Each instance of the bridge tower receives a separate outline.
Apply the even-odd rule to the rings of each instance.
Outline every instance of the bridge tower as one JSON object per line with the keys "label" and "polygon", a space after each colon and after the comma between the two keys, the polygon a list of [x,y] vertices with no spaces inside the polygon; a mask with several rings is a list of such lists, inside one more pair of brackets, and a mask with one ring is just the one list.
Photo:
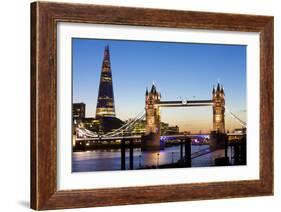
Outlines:
{"label": "bridge tower", "polygon": [[142,142],[142,149],[147,150],[156,150],[161,148],[160,141],[161,120],[160,119],[160,109],[158,105],[156,105],[160,102],[161,96],[160,92],[156,91],[156,86],[153,84],[150,91],[146,90],[145,99],[146,122],[146,130],[145,135]]}
{"label": "bridge tower", "polygon": [[153,84],[151,89],[149,93],[147,89],[146,92],[145,101],[146,119],[146,134],[155,133],[159,133],[160,135],[160,109],[158,105],[157,107],[157,103],[159,103],[161,97],[159,92],[157,92],[156,88],[157,87]]}
{"label": "bridge tower", "polygon": [[226,133],[225,132],[225,96],[223,86],[218,83],[217,87],[213,89],[212,95],[213,107],[213,131],[211,131],[210,138],[210,149],[214,151],[217,151],[216,156],[214,159],[214,163],[218,165],[228,165],[229,163],[229,159],[227,155],[228,143],[228,137]]}
{"label": "bridge tower", "polygon": [[219,133],[225,133],[225,96],[223,87],[218,82],[217,89],[213,88],[212,96],[213,104],[213,130]]}

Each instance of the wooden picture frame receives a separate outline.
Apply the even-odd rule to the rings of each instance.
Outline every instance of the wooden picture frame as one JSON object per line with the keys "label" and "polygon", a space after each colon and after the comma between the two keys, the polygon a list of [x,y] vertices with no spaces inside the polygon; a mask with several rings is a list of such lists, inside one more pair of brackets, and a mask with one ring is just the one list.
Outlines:
{"label": "wooden picture frame", "polygon": [[[46,2],[33,2],[31,6],[31,208],[38,210],[49,209],[71,208],[101,206],[149,203],[210,199],[273,195],[273,60],[273,17],[265,16],[214,13],[137,8],[104,6],[80,4],[50,3]],[[56,91],[57,79],[56,59],[57,55],[56,28],[58,22],[92,23],[99,24],[112,24],[138,26],[203,29],[214,30],[222,30],[248,32],[258,32],[260,36],[260,167],[260,180],[249,180],[225,182],[196,183],[186,184],[145,186],[80,190],[57,190],[57,134],[57,95]]]}

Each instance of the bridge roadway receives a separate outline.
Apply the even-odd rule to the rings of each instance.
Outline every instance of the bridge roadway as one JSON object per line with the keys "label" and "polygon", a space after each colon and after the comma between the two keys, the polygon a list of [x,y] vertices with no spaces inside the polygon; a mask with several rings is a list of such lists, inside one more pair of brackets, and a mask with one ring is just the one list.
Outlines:
{"label": "bridge roadway", "polygon": [[157,104],[155,105],[162,107],[185,107],[202,106],[211,106],[213,105],[213,101],[211,100],[183,100],[181,101],[161,101]]}
{"label": "bridge roadway", "polygon": [[[121,140],[136,140],[141,139],[142,136],[138,135],[134,135],[136,136],[126,136],[108,137],[99,136],[101,137],[82,138],[76,138],[76,141],[104,141]],[[170,135],[162,136],[160,137],[166,139],[164,140],[178,139],[191,138],[201,136],[208,136],[211,134],[189,134],[187,135]],[[242,136],[246,134],[231,133],[226,134],[229,136]]]}

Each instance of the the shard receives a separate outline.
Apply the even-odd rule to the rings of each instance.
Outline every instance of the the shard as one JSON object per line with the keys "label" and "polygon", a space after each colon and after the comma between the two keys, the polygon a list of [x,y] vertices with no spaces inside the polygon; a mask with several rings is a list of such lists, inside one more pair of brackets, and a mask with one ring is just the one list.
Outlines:
{"label": "the shard", "polygon": [[113,94],[113,90],[112,75],[111,69],[110,58],[109,46],[106,46],[104,52],[104,56],[102,64],[102,68],[101,72],[99,88],[97,103],[96,112],[96,118],[98,119],[104,117],[115,117],[114,92]]}

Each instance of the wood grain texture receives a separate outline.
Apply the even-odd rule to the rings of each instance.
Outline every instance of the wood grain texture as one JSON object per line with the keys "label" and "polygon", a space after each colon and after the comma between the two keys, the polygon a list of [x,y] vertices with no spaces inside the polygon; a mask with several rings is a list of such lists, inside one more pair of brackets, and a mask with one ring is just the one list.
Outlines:
{"label": "wood grain texture", "polygon": [[[273,17],[266,16],[244,15],[216,13],[166,10],[88,5],[82,4],[70,4],[39,2],[33,2],[31,6],[31,207],[38,210],[49,209],[87,207],[126,204],[134,204],[193,200],[241,197],[264,195],[273,195],[273,190]],[[58,22],[90,23],[141,26],[219,30],[254,32],[260,32],[260,152],[260,180],[210,183],[200,183],[118,188],[58,191],[57,187],[56,162],[57,158],[56,145],[56,107],[57,103],[56,92],[56,26]]]}

